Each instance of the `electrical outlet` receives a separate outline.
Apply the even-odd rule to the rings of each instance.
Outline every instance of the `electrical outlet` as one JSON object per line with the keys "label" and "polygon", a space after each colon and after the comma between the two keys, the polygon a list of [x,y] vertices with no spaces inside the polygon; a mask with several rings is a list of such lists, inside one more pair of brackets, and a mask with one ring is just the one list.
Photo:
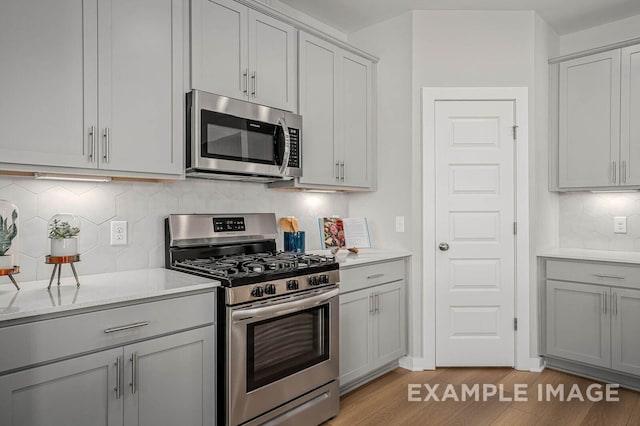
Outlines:
{"label": "electrical outlet", "polygon": [[626,234],[627,232],[627,217],[625,216],[617,216],[619,217],[614,217],[614,233],[621,234]]}
{"label": "electrical outlet", "polygon": [[126,245],[128,241],[127,221],[111,221],[111,232],[110,243],[112,246],[119,245]]}
{"label": "electrical outlet", "polygon": [[396,232],[401,233],[405,232],[405,217],[403,216],[396,216]]}

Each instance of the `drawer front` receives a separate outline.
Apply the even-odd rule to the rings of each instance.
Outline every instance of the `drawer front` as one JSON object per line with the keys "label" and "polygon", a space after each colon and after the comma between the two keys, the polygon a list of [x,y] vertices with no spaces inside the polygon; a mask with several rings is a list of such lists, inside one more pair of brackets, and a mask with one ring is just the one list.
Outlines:
{"label": "drawer front", "polygon": [[348,269],[340,270],[340,292],[345,293],[386,283],[399,280],[406,278],[406,269],[404,260],[389,261],[353,267]]}
{"label": "drawer front", "polygon": [[550,279],[566,281],[580,282],[607,285],[640,289],[640,266],[588,262],[564,260],[546,260],[546,277]]}
{"label": "drawer front", "polygon": [[0,340],[2,347],[0,354],[0,373],[6,371],[56,359],[118,345],[163,334],[175,332],[189,328],[214,323],[215,294],[212,292],[126,306],[13,326],[0,328]]}

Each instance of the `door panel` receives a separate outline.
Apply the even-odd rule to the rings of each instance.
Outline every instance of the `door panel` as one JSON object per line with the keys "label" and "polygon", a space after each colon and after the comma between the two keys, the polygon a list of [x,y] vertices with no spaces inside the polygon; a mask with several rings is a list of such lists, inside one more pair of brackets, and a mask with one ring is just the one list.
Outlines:
{"label": "door panel", "polygon": [[612,289],[612,304],[611,308],[612,320],[612,367],[613,369],[637,375],[640,375],[640,329],[638,326],[640,323],[640,291],[623,289]]}
{"label": "door panel", "polygon": [[122,411],[122,399],[117,399],[114,390],[116,386],[116,372],[115,365],[117,358],[122,356],[122,349],[118,348],[30,369],[0,377],[0,423],[4,426],[66,426],[70,425],[103,426],[118,426],[123,424]]}
{"label": "door panel", "polygon": [[376,317],[377,327],[375,328],[376,332],[376,365],[382,366],[405,355],[405,336],[406,332],[405,327],[406,322],[405,319],[406,313],[403,307],[407,305],[404,301],[404,281],[399,281],[388,284],[372,289],[376,294],[377,299],[376,304],[377,308]]}
{"label": "door panel", "polygon": [[371,160],[368,156],[371,152],[370,148],[372,115],[371,107],[372,103],[371,96],[371,63],[358,56],[344,52],[340,57],[341,64],[342,86],[338,92],[340,108],[337,115],[338,123],[342,130],[343,137],[340,158],[344,164],[342,173],[344,178],[343,184],[347,186],[354,186],[367,187],[371,186],[371,172],[370,168]]}
{"label": "door panel", "polygon": [[559,100],[559,188],[569,188],[610,186],[619,184],[620,112],[620,50],[616,50],[560,63]]}
{"label": "door panel", "polygon": [[622,170],[623,174],[621,175],[623,184],[632,185],[640,185],[640,121],[636,118],[640,116],[640,44],[622,49],[622,56],[621,109],[621,160],[625,162]]}
{"label": "door panel", "polygon": [[296,111],[295,84],[296,80],[295,67],[295,29],[291,26],[253,10],[249,10],[249,32],[250,100],[259,104],[289,111]]}
{"label": "door panel", "polygon": [[[177,116],[174,107],[176,101],[181,106],[182,78],[175,78],[175,73],[182,69],[181,60],[174,65],[174,54],[181,52],[182,0],[142,0],[134,2],[123,0],[111,0],[100,4],[100,22],[99,47],[101,67],[100,90],[100,169],[177,174],[181,172],[182,162],[175,144],[182,141],[181,122],[182,112]],[[174,44],[177,40],[180,50],[175,51]]]}
{"label": "door panel", "polygon": [[611,352],[610,309],[607,301],[609,297],[609,288],[600,286],[548,280],[546,289],[547,353],[551,355],[608,368],[611,364]]}
{"label": "door panel", "polygon": [[334,150],[338,129],[336,124],[334,111],[336,103],[335,97],[337,92],[339,48],[305,33],[299,31],[299,107],[300,113],[303,117],[303,138],[301,155],[303,159],[303,177],[299,179],[301,183],[324,184],[338,184],[335,162],[339,159],[337,154]]}
{"label": "door panel", "polygon": [[192,88],[238,99],[248,100],[245,75],[248,71],[248,7],[231,0],[193,0],[191,4],[192,46]]}
{"label": "door panel", "polygon": [[515,242],[513,233],[514,211],[514,144],[512,132],[514,121],[515,106],[513,101],[437,101],[435,106],[436,174],[436,244],[445,243],[449,245],[448,251],[437,251],[436,258],[436,365],[441,366],[464,366],[481,365],[512,366],[514,362],[514,264]]}
{"label": "door panel", "polygon": [[[154,426],[206,426],[214,423],[214,401],[213,386],[215,382],[213,345],[214,340],[213,327],[211,326],[127,346],[124,348],[126,396],[127,395],[124,414],[125,425]],[[136,369],[133,368],[134,353],[137,357]],[[136,385],[134,394],[131,384],[134,380]]]}
{"label": "door panel", "polygon": [[97,166],[89,160],[91,126],[97,126],[97,0],[63,0],[54,2],[43,0],[3,0],[0,4],[0,54],[2,58],[0,69],[0,90],[2,98],[0,105],[0,162],[90,168]]}
{"label": "door panel", "polygon": [[367,289],[340,295],[340,385],[342,386],[362,376],[371,370],[373,363],[373,343],[372,319],[373,311],[373,298],[371,289]]}

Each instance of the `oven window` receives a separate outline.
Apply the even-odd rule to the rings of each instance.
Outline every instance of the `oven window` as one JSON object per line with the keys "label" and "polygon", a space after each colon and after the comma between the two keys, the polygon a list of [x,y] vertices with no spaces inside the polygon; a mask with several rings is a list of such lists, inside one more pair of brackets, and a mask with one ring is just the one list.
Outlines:
{"label": "oven window", "polygon": [[248,325],[247,330],[247,391],[253,390],[278,380],[329,359],[329,304]]}
{"label": "oven window", "polygon": [[201,133],[201,152],[203,157],[269,164],[274,164],[275,135],[277,126],[267,123],[245,119],[226,114],[205,110],[201,110],[201,117],[202,126]]}

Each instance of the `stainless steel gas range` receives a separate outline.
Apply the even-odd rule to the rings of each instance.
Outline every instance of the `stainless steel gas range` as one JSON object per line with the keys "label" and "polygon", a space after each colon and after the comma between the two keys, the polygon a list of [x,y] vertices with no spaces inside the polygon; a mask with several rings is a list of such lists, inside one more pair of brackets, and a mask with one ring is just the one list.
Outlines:
{"label": "stainless steel gas range", "polygon": [[277,227],[275,215],[271,213],[224,215],[208,214],[170,215],[166,221],[166,268],[221,280],[222,286],[219,320],[221,325],[218,352],[219,374],[224,380],[219,387],[218,411],[222,414],[220,422],[227,425],[255,425],[270,424],[293,425],[317,425],[337,415],[339,408],[338,288],[339,280],[338,264],[332,256],[276,252]]}

